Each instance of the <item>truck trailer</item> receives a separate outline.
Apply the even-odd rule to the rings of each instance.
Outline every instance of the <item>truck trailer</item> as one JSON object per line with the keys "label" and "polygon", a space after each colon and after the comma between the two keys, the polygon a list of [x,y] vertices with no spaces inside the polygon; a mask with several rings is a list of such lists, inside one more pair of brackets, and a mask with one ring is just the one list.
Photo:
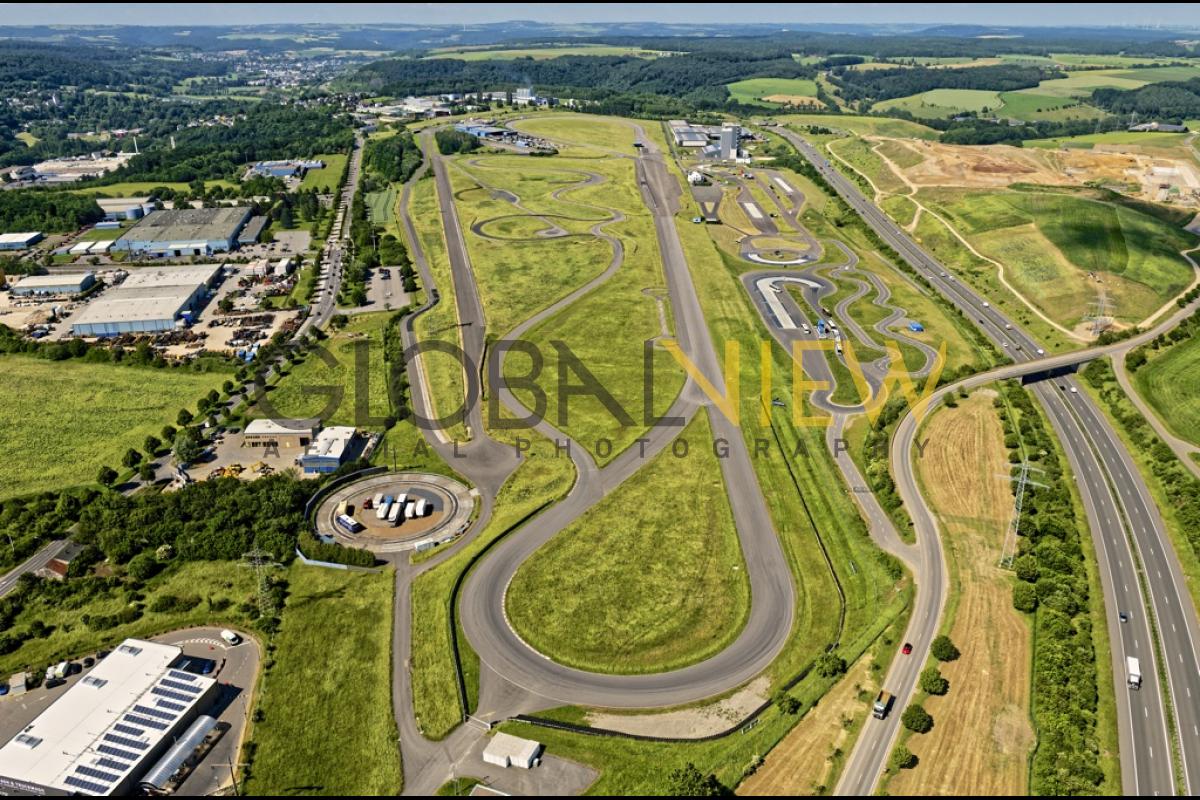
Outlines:
{"label": "truck trailer", "polygon": [[1127,675],[1127,683],[1130,689],[1136,690],[1140,689],[1142,681],[1142,676],[1139,659],[1135,657],[1126,657]]}
{"label": "truck trailer", "polygon": [[886,718],[894,701],[894,696],[888,692],[881,690],[874,702],[873,707],[873,716],[878,719],[882,719]]}
{"label": "truck trailer", "polygon": [[377,519],[381,521],[387,519],[393,500],[390,495],[385,495],[382,500],[378,503],[376,511]]}

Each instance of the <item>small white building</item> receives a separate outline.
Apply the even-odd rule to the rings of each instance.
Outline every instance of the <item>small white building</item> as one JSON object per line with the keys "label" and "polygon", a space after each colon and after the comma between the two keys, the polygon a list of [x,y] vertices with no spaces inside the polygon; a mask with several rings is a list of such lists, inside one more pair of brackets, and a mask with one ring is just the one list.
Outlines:
{"label": "small white building", "polygon": [[505,768],[513,767],[528,769],[538,765],[542,747],[538,742],[513,736],[499,731],[493,737],[484,750],[482,756],[484,762]]}

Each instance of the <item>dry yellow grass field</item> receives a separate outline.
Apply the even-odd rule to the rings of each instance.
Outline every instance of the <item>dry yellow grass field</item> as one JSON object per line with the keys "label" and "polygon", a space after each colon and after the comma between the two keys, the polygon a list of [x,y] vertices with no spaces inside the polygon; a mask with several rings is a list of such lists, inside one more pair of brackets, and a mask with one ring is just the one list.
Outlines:
{"label": "dry yellow grass field", "polygon": [[812,795],[818,786],[828,786],[832,764],[831,755],[835,747],[847,751],[849,733],[843,723],[845,719],[860,719],[868,713],[870,701],[879,688],[869,672],[870,655],[862,657],[847,674],[793,729],[767,756],[762,766],[738,787],[737,794],[749,796],[765,796]]}
{"label": "dry yellow grass field", "polygon": [[984,795],[1026,794],[1027,759],[1035,738],[1029,718],[1031,641],[1030,627],[1011,604],[1011,576],[996,566],[1013,504],[1008,484],[1002,477],[1009,471],[1002,429],[990,390],[981,390],[952,409],[942,408],[930,419],[922,436],[930,441],[917,467],[926,497],[937,514],[959,598],[950,636],[962,652],[959,660],[941,665],[951,689],[945,697],[931,697],[924,703],[936,722],[931,733],[909,737],[908,747],[919,759],[918,765],[893,777],[886,788],[889,794]]}

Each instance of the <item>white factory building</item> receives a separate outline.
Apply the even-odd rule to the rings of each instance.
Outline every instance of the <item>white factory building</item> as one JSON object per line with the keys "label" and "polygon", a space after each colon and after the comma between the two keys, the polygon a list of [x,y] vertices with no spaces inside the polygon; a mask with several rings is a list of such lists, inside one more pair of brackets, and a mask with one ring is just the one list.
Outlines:
{"label": "white factory building", "polygon": [[115,336],[125,333],[150,333],[170,331],[190,323],[215,284],[223,266],[218,264],[134,269],[121,284],[106,291],[72,317],[72,332],[74,336],[93,337]]}
{"label": "white factory building", "polygon": [[134,794],[140,781],[212,703],[219,690],[216,680],[171,668],[182,653],[180,647],[128,638],[0,749],[0,794],[76,794],[105,796]]}

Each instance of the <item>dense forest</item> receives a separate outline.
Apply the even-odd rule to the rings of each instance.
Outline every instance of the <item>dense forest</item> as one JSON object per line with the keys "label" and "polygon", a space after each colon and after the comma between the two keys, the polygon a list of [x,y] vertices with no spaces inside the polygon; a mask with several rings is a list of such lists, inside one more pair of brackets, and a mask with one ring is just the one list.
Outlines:
{"label": "dense forest", "polygon": [[219,62],[194,59],[168,58],[153,52],[87,45],[67,47],[37,42],[13,40],[0,40],[0,88],[7,95],[31,89],[59,90],[65,87],[123,89],[136,85],[144,90],[155,89],[169,91],[172,85],[187,77],[224,74],[226,66]]}
{"label": "dense forest", "polygon": [[323,109],[311,109],[263,104],[246,109],[244,116],[230,125],[219,124],[191,127],[175,133],[175,148],[171,149],[160,141],[154,149],[147,150],[124,166],[91,184],[96,185],[131,180],[143,181],[188,182],[199,179],[239,179],[244,165],[257,160],[312,157],[324,153],[348,151],[354,141],[350,119]]}
{"label": "dense forest", "polygon": [[387,181],[400,182],[407,181],[420,165],[422,161],[422,154],[411,133],[407,131],[400,131],[396,135],[385,138],[369,140],[365,148],[363,159],[364,166],[370,171]]}
{"label": "dense forest", "polygon": [[547,60],[521,59],[466,61],[454,59],[388,59],[363,66],[351,79],[352,85],[364,90],[398,95],[495,90],[533,85],[545,92],[597,100],[615,93],[668,95],[680,97],[699,93],[697,99],[723,103],[727,95],[724,84],[751,77],[813,78],[816,74],[815,67],[797,63],[788,47],[772,46],[748,52],[735,49],[709,50],[651,59],[619,56],[565,56]]}
{"label": "dense forest", "polygon": [[73,194],[69,192],[38,189],[27,189],[18,191],[0,191],[0,230],[10,231],[66,232],[103,219],[104,213],[91,196]]}
{"label": "dense forest", "polygon": [[901,67],[886,69],[859,70],[838,68],[831,71],[830,79],[838,87],[840,95],[848,102],[864,101],[874,102],[907,96],[939,88],[1009,91],[1037,86],[1040,81],[1065,76],[1061,71],[1029,66],[998,65],[964,68]]}
{"label": "dense forest", "polygon": [[1092,94],[1091,104],[1117,115],[1137,114],[1142,119],[1179,122],[1200,117],[1200,79],[1195,78],[1187,81],[1157,83],[1130,90],[1104,88],[1098,89]]}

